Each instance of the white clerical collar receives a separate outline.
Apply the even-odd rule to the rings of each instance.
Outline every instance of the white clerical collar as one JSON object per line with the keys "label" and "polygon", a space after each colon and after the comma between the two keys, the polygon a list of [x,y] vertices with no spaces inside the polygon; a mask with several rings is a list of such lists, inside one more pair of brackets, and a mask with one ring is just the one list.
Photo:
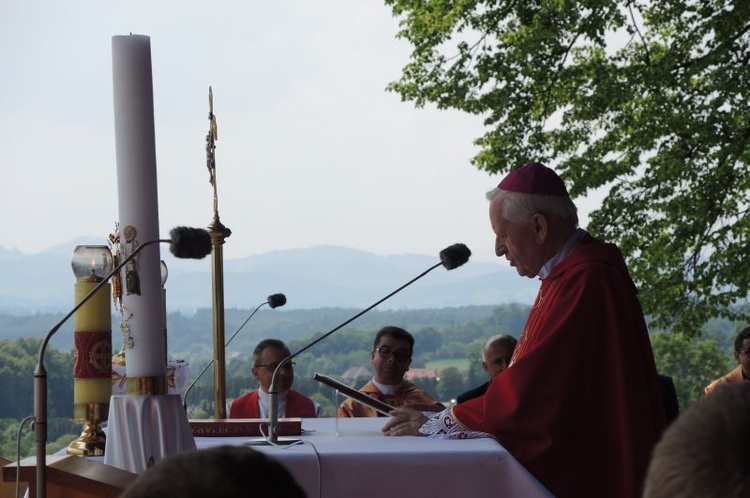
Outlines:
{"label": "white clerical collar", "polygon": [[578,228],[566,242],[562,249],[545,263],[538,272],[538,276],[542,281],[550,274],[552,270],[570,254],[581,239],[586,234],[585,230]]}
{"label": "white clerical collar", "polygon": [[[267,403],[269,398],[269,394],[260,387],[259,386],[258,393],[259,397],[262,401]],[[284,393],[279,393],[278,392],[277,397],[278,401],[286,399],[288,393],[286,392]]]}
{"label": "white clerical collar", "polygon": [[[262,389],[262,387],[259,387],[258,392],[259,399],[258,402],[260,414],[260,418],[267,418],[269,415],[269,394]],[[286,398],[288,393],[287,392],[283,393],[279,393],[277,396],[277,403],[278,415],[283,418],[285,415],[285,406]]]}
{"label": "white clerical collar", "polygon": [[401,387],[404,381],[402,380],[399,384],[395,385],[388,385],[382,384],[378,382],[373,377],[372,382],[383,394],[389,395],[397,393]]}

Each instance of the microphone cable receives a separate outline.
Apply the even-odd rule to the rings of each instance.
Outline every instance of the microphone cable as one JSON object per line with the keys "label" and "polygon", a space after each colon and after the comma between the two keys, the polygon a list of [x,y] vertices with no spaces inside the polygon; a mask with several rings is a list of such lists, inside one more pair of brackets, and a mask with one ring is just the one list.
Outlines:
{"label": "microphone cable", "polygon": [[21,445],[21,441],[23,428],[29,421],[33,421],[35,417],[33,416],[28,416],[21,421],[18,429],[17,434],[16,465],[15,494],[14,494],[15,498],[20,498],[20,477]]}

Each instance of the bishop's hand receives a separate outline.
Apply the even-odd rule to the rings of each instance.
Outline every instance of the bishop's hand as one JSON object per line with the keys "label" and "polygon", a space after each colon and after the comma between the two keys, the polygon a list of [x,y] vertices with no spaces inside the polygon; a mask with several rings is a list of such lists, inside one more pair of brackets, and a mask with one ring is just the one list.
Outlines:
{"label": "bishop's hand", "polygon": [[391,417],[381,430],[384,435],[389,436],[396,436],[413,435],[422,436],[418,429],[428,420],[421,411],[407,406],[402,406],[390,412]]}

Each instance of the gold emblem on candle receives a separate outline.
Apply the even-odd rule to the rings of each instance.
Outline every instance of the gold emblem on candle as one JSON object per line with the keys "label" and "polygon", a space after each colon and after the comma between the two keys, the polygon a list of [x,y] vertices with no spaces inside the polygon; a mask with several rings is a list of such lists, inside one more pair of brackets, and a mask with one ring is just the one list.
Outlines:
{"label": "gold emblem on candle", "polygon": [[[140,280],[138,270],[138,261],[141,256],[136,256],[126,265],[125,288],[128,295],[132,294],[139,295],[141,294],[140,287]],[[136,237],[136,229],[131,225],[126,225],[123,230],[123,235],[125,239],[125,257],[134,252],[138,246],[138,243]]]}
{"label": "gold emblem on candle", "polygon": [[[129,320],[132,319],[133,315],[132,313],[128,313],[128,317],[122,320],[120,324],[120,328],[123,334],[123,351],[121,351],[121,355],[125,349],[132,349],[134,346],[134,340],[131,334]],[[123,356],[124,359],[124,353]]]}
{"label": "gold emblem on candle", "polygon": [[[119,222],[115,222],[115,229],[108,237],[108,244],[113,256],[113,267],[117,267],[120,263],[121,259],[120,245]],[[122,284],[120,274],[118,273],[111,277],[112,297],[113,303],[116,310],[121,311],[122,301]]]}
{"label": "gold emblem on candle", "polygon": [[109,374],[111,369],[111,361],[112,353],[110,344],[104,341],[99,341],[91,349],[89,355],[89,362],[94,369],[100,372],[105,372]]}

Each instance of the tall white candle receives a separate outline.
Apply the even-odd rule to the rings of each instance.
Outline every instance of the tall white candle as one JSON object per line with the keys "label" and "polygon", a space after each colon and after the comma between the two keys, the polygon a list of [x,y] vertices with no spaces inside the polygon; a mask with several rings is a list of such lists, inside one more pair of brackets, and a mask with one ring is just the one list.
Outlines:
{"label": "tall white candle", "polygon": [[[159,238],[158,207],[150,37],[141,35],[129,35],[112,37],[115,130],[119,216],[123,257],[127,256],[138,244]],[[164,330],[162,316],[159,244],[153,244],[142,251],[131,268],[137,272],[140,294],[124,289],[122,301],[124,318],[132,339],[132,348],[126,348],[126,372],[128,378],[151,377],[162,377],[166,375]],[[128,243],[123,233],[127,227],[135,227],[135,239]],[[127,283],[127,267],[123,270],[122,282]]]}

